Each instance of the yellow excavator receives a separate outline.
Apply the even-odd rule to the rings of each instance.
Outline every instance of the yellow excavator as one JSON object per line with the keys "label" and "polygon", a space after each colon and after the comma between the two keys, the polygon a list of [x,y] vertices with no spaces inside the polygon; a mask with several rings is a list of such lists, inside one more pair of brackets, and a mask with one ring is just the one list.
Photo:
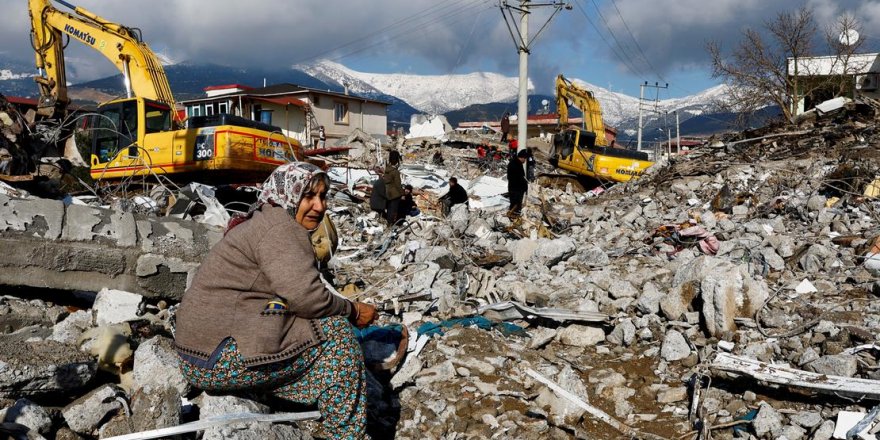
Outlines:
{"label": "yellow excavator", "polygon": [[[560,74],[556,81],[557,109],[559,116],[560,131],[554,137],[550,161],[555,166],[578,175],[594,178],[600,181],[626,182],[641,175],[649,167],[653,164],[646,153],[612,147],[607,140],[600,104],[591,92],[576,85]],[[568,112],[569,102],[582,111],[586,129],[568,127]]]}
{"label": "yellow excavator", "polygon": [[93,121],[90,173],[93,178],[115,180],[133,176],[161,174],[180,180],[244,182],[261,180],[280,164],[304,158],[300,142],[283,135],[276,127],[232,115],[220,115],[210,118],[193,118],[185,129],[178,114],[169,83],[159,59],[142,39],[139,30],[111,22],[91,12],[61,0],[56,1],[74,11],[70,14],[56,9],[49,0],[29,0],[32,42],[40,75],[35,78],[40,88],[40,96],[37,114],[45,117],[63,119],[69,104],[64,59],[65,35],[96,50],[114,64],[124,77],[126,97],[101,104]]}

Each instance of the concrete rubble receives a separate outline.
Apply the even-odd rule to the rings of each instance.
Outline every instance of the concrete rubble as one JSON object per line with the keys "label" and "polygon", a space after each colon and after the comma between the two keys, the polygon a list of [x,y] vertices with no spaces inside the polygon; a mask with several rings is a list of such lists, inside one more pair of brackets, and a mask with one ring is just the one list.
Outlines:
{"label": "concrete rubble", "polygon": [[[341,242],[327,265],[335,288],[344,295],[376,304],[382,312],[380,323],[404,323],[411,335],[408,355],[395,370],[368,375],[370,431],[374,438],[580,438],[825,439],[868,418],[880,398],[880,347],[874,344],[880,335],[880,199],[880,133],[875,102],[844,102],[833,112],[803,117],[797,127],[776,126],[723,136],[704,147],[657,165],[638,181],[585,193],[543,182],[531,185],[522,218],[506,217],[504,167],[475,160],[474,150],[435,142],[403,142],[403,182],[413,184],[420,215],[391,230],[367,204],[377,161],[372,140],[362,140],[361,164],[332,162],[333,198],[330,211]],[[272,413],[258,396],[213,396],[189,387],[178,374],[172,346],[174,308],[204,253],[222,237],[222,229],[196,220],[144,214],[117,202],[109,209],[25,196],[0,196],[0,285],[0,389],[4,418],[46,438],[95,438],[169,427],[230,413]],[[313,422],[290,424],[255,421],[208,429],[200,438],[309,438]],[[438,200],[454,175],[471,196],[471,202],[442,217]],[[539,173],[555,173],[542,155],[538,152]],[[443,331],[419,335],[423,324],[437,324]],[[444,165],[431,163],[439,150]]]}

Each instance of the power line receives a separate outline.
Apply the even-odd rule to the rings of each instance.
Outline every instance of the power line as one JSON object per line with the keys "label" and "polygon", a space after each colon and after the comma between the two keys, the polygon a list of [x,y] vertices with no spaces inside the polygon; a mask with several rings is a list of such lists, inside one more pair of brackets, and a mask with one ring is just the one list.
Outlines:
{"label": "power line", "polygon": [[618,7],[615,0],[611,0],[611,4],[612,3],[626,30],[627,31],[643,59],[649,67],[657,76],[660,80],[666,83],[669,82],[660,74],[659,70],[655,68],[646,55],[643,50],[639,43],[634,36],[631,30]]}
{"label": "power line", "polygon": [[637,58],[628,54],[629,47],[622,44],[616,35],[606,19],[602,13],[598,5],[595,0],[591,0],[592,3],[598,14],[600,19],[611,36],[614,41],[625,55],[631,58]]}
{"label": "power line", "polygon": [[585,11],[579,0],[576,0],[575,5],[576,3],[578,9],[592,27],[617,58],[623,64],[631,71],[641,76],[645,76],[627,57],[622,55],[608,40],[603,33]]}
{"label": "power line", "polygon": [[[412,27],[408,29],[404,29],[388,36],[383,40],[353,50],[333,57],[327,57],[327,59],[336,61],[356,55],[370,49],[401,37],[416,31],[424,31],[424,30],[446,22],[446,24],[454,24],[469,16],[468,14],[476,10],[487,10],[493,7],[487,6],[482,9],[478,8],[482,5],[478,3],[465,7],[447,15],[440,19],[435,20],[423,23],[417,23]],[[450,20],[451,18],[463,16],[457,20]]]}
{"label": "power line", "polygon": [[446,2],[440,2],[436,3],[430,7],[391,23],[372,32],[339,45],[294,62],[293,64],[300,64],[322,58],[341,49],[360,43],[377,36],[381,36],[385,31],[406,25],[415,21],[435,16],[443,16],[448,10],[456,8],[458,5],[472,1],[470,0],[453,0]]}

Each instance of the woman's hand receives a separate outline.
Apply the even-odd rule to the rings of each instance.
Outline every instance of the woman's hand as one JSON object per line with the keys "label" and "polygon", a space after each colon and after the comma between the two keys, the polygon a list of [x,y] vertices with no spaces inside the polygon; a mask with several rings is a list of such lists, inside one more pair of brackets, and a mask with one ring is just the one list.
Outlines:
{"label": "woman's hand", "polygon": [[352,314],[349,319],[357,328],[365,328],[375,321],[378,312],[374,306],[360,302],[353,302]]}

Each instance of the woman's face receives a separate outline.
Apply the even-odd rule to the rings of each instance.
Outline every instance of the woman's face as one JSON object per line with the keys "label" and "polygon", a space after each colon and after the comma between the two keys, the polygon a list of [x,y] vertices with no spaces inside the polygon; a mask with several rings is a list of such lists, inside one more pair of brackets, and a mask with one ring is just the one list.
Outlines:
{"label": "woman's face", "polygon": [[299,204],[295,219],[300,224],[306,229],[310,231],[317,229],[323,219],[327,206],[327,197],[328,189],[323,181],[319,181],[315,186],[304,194]]}

